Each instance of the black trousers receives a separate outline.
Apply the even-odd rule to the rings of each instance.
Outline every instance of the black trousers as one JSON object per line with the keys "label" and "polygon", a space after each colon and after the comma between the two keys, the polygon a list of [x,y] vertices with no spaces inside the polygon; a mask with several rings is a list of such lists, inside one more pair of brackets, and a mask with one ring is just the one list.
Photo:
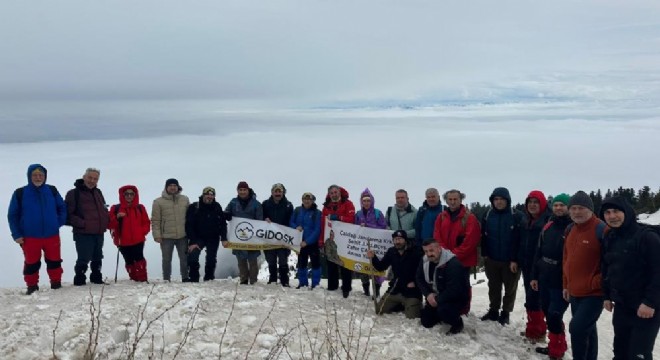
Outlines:
{"label": "black trousers", "polygon": [[341,274],[342,284],[341,289],[344,291],[352,291],[352,283],[353,271],[350,270],[330,261],[327,261],[327,270],[328,290],[336,290],[339,285],[339,277]]}
{"label": "black trousers", "polygon": [[308,267],[308,262],[311,262],[312,269],[316,269],[320,268],[320,251],[317,245],[316,244],[312,245],[308,245],[302,248],[298,256],[297,269],[304,269]]}
{"label": "black trousers", "polygon": [[264,250],[265,257],[268,264],[269,274],[269,282],[276,282],[279,276],[281,284],[288,284],[289,277],[288,274],[288,258],[292,250],[282,248],[280,249]]}
{"label": "black trousers", "polygon": [[456,303],[448,303],[440,304],[436,307],[432,307],[427,302],[421,311],[421,324],[426,328],[430,328],[441,322],[451,325],[456,325],[461,323],[460,314],[461,305]]}
{"label": "black trousers", "polygon": [[648,360],[653,360],[653,349],[660,325],[660,318],[656,312],[653,318],[649,319],[643,319],[638,317],[635,310],[624,308],[623,305],[617,306],[615,304],[612,322],[614,329],[613,351],[615,360],[641,359]]}
{"label": "black trousers", "polygon": [[127,246],[123,246],[119,247],[119,250],[122,255],[127,266],[134,264],[136,262],[144,259],[143,251],[144,247],[144,242],[135,245]]}

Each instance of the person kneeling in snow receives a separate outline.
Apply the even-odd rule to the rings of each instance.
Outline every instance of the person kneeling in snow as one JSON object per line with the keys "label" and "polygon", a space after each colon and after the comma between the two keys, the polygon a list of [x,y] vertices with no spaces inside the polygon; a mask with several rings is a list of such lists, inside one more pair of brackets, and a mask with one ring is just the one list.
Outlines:
{"label": "person kneeling in snow", "polygon": [[379,271],[383,271],[391,266],[393,278],[389,282],[389,287],[385,295],[379,302],[377,306],[378,314],[390,313],[403,308],[406,318],[420,318],[421,302],[421,293],[415,282],[416,270],[422,258],[422,253],[420,248],[414,244],[414,240],[409,241],[405,230],[397,230],[392,235],[394,246],[389,248],[380,260],[371,249],[367,251],[367,257],[370,258],[374,268]]}
{"label": "person kneeling in snow", "polygon": [[108,228],[111,232],[114,244],[118,247],[125,261],[125,267],[130,279],[139,282],[145,282],[148,280],[147,271],[147,263],[143,253],[146,236],[149,232],[151,223],[146,210],[143,205],[139,203],[139,197],[137,188],[132,185],[124,185],[119,190],[119,195],[120,203],[112,206],[109,211],[110,219]]}
{"label": "person kneeling in snow", "polygon": [[417,268],[416,283],[427,301],[421,312],[421,323],[425,328],[430,328],[441,322],[448,323],[451,327],[447,335],[460,333],[463,329],[464,325],[459,313],[469,300],[469,270],[463,266],[451,251],[442,248],[434,239],[430,238],[423,241],[424,257]]}

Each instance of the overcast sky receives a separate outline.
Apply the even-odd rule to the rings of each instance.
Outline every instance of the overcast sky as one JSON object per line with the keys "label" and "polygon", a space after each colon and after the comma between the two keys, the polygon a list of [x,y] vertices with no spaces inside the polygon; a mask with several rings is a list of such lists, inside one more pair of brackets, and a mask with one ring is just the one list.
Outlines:
{"label": "overcast sky", "polygon": [[630,72],[658,77],[660,60],[660,1],[489,1],[152,1],[1,1],[0,7],[0,100],[31,99],[102,99],[205,98],[242,101],[273,101],[280,104],[325,103],[379,99],[410,99],[458,94],[469,96],[486,84],[524,83],[562,76],[600,78]]}

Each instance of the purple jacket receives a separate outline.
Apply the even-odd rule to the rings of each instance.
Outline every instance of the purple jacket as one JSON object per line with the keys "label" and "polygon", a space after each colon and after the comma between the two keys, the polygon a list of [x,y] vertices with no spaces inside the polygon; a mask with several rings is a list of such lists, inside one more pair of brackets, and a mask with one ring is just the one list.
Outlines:
{"label": "purple jacket", "polygon": [[375,204],[374,197],[367,187],[361,194],[360,199],[360,204],[362,198],[366,196],[371,197],[371,205],[367,210],[363,207],[355,213],[355,224],[360,225],[364,223],[366,227],[371,228],[386,229],[387,227],[386,219],[381,211],[375,208]]}

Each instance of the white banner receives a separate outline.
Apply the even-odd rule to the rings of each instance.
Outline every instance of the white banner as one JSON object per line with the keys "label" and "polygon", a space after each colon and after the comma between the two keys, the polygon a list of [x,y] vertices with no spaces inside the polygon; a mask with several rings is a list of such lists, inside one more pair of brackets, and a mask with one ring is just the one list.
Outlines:
{"label": "white banner", "polygon": [[392,230],[375,229],[338,221],[331,221],[326,218],[325,225],[325,232],[326,236],[324,248],[327,259],[348,269],[361,273],[372,274],[381,276],[385,273],[374,270],[369,259],[367,258],[366,253],[369,248],[374,251],[379,258],[382,258],[387,250],[393,246],[392,237]]}
{"label": "white banner", "polygon": [[302,241],[302,232],[292,228],[274,223],[270,223],[263,221],[237,217],[233,217],[228,224],[228,228],[227,235],[229,243],[229,248],[240,250],[266,250],[280,248],[288,248],[298,252],[300,251],[300,245]]}

